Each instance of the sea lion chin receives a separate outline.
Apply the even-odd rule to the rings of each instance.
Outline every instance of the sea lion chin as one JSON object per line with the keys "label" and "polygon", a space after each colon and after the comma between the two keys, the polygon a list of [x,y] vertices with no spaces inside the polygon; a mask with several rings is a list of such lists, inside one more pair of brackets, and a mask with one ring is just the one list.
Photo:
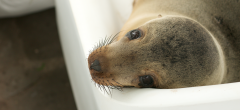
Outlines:
{"label": "sea lion chin", "polygon": [[221,48],[209,31],[199,23],[189,18],[177,16],[164,16],[153,19],[134,29],[121,33],[112,41],[100,46],[91,52],[88,58],[88,65],[92,78],[97,84],[106,86],[125,87],[155,88],[175,88],[199,86],[216,84],[220,84],[222,82],[224,75],[224,62],[222,61],[223,57]]}

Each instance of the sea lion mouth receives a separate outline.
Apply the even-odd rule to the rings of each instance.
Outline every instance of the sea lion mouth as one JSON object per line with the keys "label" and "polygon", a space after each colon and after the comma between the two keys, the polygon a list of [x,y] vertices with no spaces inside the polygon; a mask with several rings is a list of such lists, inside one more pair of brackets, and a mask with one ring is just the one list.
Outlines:
{"label": "sea lion mouth", "polygon": [[104,68],[108,68],[107,67],[108,63],[107,64],[107,60],[105,56],[106,56],[106,52],[108,49],[108,45],[112,43],[117,37],[118,33],[114,36],[104,37],[106,38],[98,42],[98,44],[94,46],[94,47],[90,52],[90,54],[88,58],[88,65],[90,72],[92,76],[97,73],[98,74],[105,72],[106,72],[106,69],[105,70],[104,72]]}
{"label": "sea lion mouth", "polygon": [[96,87],[100,88],[99,89],[104,91],[109,94],[110,92],[109,88],[110,89],[116,89],[121,91],[124,86],[115,80],[112,72],[109,71],[109,60],[107,57],[108,47],[117,37],[118,33],[114,36],[106,37],[96,45],[94,47],[90,53],[90,54],[88,58],[88,65],[89,69],[92,79],[94,82]]}

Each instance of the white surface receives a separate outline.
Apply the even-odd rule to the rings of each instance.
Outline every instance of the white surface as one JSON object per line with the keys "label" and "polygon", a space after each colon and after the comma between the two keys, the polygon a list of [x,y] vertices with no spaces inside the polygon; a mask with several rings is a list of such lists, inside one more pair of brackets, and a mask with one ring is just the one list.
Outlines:
{"label": "white surface", "polygon": [[5,17],[18,16],[26,14],[31,13],[45,9],[49,8],[54,6],[54,0],[0,0],[0,17]]}
{"label": "white surface", "polygon": [[[131,9],[131,5],[132,1],[130,0],[115,0],[114,2],[110,0],[100,0],[102,1],[96,0],[87,0],[83,1],[79,0],[70,0],[70,4],[72,9],[74,18],[77,25],[78,30],[81,37],[82,45],[87,59],[89,52],[97,42],[107,36],[116,35],[114,34],[118,33],[130,14]],[[125,9],[123,10],[119,10],[123,8]]]}
{"label": "white surface", "polygon": [[121,92],[114,90],[112,97],[102,93],[98,90],[90,80],[91,78],[87,66],[87,58],[88,52],[98,40],[106,36],[116,34],[127,19],[131,11],[132,2],[128,0],[121,1],[101,0],[102,1],[94,0],[57,0],[56,2],[58,22],[65,59],[67,64],[68,72],[70,77],[77,106],[79,110],[151,110],[216,110],[240,110],[240,83],[235,83],[218,85],[198,87],[175,89],[125,89]]}

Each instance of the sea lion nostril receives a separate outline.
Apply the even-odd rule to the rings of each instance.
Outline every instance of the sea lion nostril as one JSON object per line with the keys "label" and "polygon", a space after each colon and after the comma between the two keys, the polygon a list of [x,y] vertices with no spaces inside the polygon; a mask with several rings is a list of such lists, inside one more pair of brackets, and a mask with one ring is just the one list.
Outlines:
{"label": "sea lion nostril", "polygon": [[99,61],[100,60],[94,60],[94,62],[92,64],[91,62],[90,69],[93,69],[97,71],[101,71],[101,67]]}

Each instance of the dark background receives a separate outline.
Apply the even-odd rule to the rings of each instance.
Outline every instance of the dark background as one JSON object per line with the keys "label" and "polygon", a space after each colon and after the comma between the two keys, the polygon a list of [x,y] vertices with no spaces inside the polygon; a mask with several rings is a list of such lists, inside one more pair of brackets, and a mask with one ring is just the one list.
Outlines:
{"label": "dark background", "polygon": [[68,76],[65,64],[61,47],[60,42],[56,21],[56,16],[55,9],[52,8],[44,11],[19,17],[11,18],[4,18],[0,19],[0,110],[76,110],[76,106],[74,100]]}

